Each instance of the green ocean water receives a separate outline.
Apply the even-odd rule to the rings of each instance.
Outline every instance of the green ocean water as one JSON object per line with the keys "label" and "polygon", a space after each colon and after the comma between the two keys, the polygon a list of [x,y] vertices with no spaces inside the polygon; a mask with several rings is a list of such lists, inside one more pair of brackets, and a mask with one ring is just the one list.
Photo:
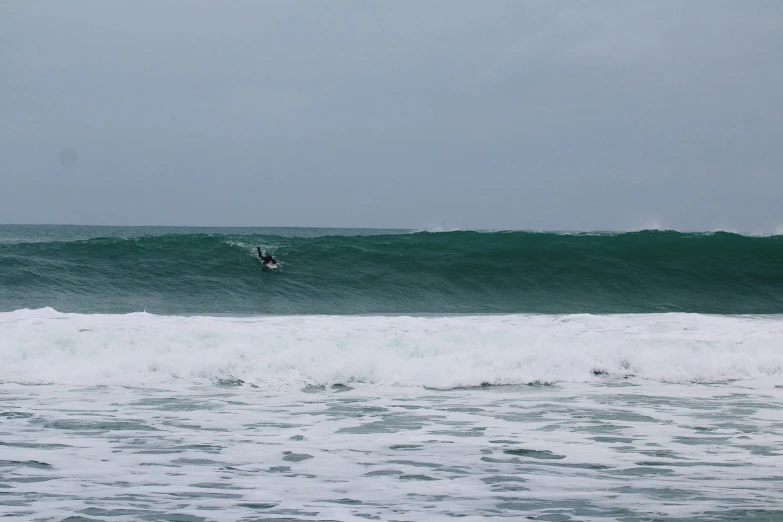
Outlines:
{"label": "green ocean water", "polygon": [[[684,233],[672,231],[645,231],[613,234],[455,231],[438,232],[320,229],[223,229],[116,227],[0,226],[0,311],[48,307],[64,312],[93,313],[122,313],[142,311],[159,314],[236,314],[621,313],[690,312],[725,314],[783,314],[783,236],[748,236],[731,233]],[[279,270],[263,272],[254,247],[260,246],[280,260]]]}

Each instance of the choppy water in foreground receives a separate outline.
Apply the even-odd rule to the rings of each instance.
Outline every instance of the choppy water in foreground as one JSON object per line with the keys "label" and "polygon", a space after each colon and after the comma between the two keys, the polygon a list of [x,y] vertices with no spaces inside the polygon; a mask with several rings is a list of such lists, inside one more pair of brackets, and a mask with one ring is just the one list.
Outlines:
{"label": "choppy water in foreground", "polygon": [[557,521],[584,520],[781,520],[783,502],[783,387],[768,381],[701,384],[665,384],[629,380],[580,384],[496,387],[445,391],[364,386],[313,387],[286,393],[241,386],[191,385],[158,388],[3,385],[0,391],[0,507],[4,515],[30,520],[195,520],[433,520],[506,518]]}
{"label": "choppy water in foreground", "polygon": [[375,317],[294,316],[290,317],[163,317],[146,314],[104,316],[38,310],[0,314],[0,513],[20,519],[45,521],[432,520],[506,518],[544,520],[780,520],[783,516],[783,319],[779,316],[701,316],[696,314],[535,316]]}

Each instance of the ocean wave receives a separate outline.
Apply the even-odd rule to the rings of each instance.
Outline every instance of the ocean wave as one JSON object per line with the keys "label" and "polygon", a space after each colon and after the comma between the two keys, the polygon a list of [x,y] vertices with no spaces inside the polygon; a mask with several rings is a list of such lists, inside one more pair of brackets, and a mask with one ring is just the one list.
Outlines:
{"label": "ocean wave", "polygon": [[[783,236],[745,236],[724,232],[694,233],[647,231],[625,233],[447,232],[393,233],[349,236],[312,234],[295,236],[215,232],[150,235],[130,234],[73,240],[32,241],[0,244],[0,311],[51,306],[61,311],[91,313],[124,313],[144,310],[167,314],[217,313],[314,314],[421,313],[628,313],[683,312],[734,314],[783,313]],[[258,245],[279,259],[281,270],[263,273],[254,248]]]}
{"label": "ocean wave", "polygon": [[783,376],[782,316],[707,316],[695,314],[591,315],[520,315],[425,317],[340,317],[318,316],[266,317],[188,317],[145,314],[109,315],[63,314],[50,309],[16,311],[0,314],[0,381],[33,384],[108,385],[145,385],[203,382],[239,382],[268,389],[285,389],[337,384],[432,387],[439,388],[540,383],[588,382],[627,378],[667,382],[701,382]]}

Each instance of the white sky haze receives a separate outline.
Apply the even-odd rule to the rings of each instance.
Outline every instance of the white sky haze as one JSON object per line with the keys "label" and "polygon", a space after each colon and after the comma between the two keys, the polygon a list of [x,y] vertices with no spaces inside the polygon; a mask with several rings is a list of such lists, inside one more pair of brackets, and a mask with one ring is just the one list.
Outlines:
{"label": "white sky haze", "polygon": [[783,3],[778,0],[536,1],[231,1],[16,1],[0,2],[0,223],[54,223],[124,225],[308,226],[594,230],[624,230],[655,226],[688,230],[726,229],[774,233],[783,223]]}

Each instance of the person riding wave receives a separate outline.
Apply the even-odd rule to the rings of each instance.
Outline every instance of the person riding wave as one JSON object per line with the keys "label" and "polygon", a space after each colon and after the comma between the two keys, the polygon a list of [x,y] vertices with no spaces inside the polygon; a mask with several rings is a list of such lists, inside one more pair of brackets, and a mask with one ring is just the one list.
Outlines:
{"label": "person riding wave", "polygon": [[275,258],[268,254],[264,254],[260,248],[261,247],[257,247],[258,255],[262,262],[262,268],[267,268],[271,264],[278,264]]}

